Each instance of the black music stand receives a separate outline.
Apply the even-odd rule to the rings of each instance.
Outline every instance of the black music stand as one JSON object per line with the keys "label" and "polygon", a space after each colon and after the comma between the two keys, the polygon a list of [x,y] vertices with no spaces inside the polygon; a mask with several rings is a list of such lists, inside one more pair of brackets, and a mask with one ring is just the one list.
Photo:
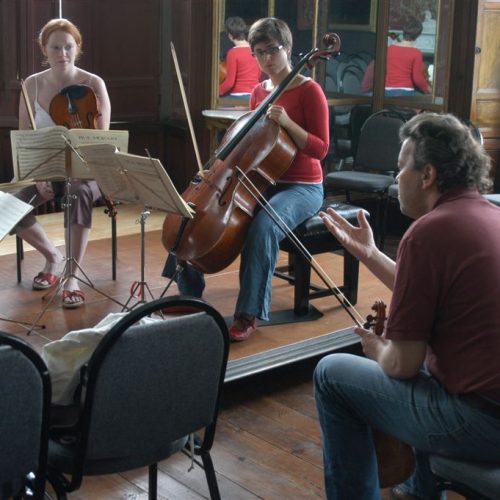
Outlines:
{"label": "black music stand", "polygon": [[[80,265],[72,255],[71,232],[71,219],[72,201],[77,197],[71,193],[71,179],[82,179],[93,180],[91,173],[75,148],[82,144],[97,143],[113,144],[113,149],[117,146],[127,150],[128,144],[128,131],[111,131],[87,129],[66,129],[63,125],[34,130],[20,130],[11,132],[11,141],[14,164],[14,170],[18,179],[29,179],[50,181],[61,180],[65,181],[65,195],[63,205],[67,222],[66,253],[65,263],[61,279],[56,287],[48,291],[41,300],[49,299],[34,321],[33,326],[43,316],[54,299],[70,277],[75,279],[121,306],[126,307],[121,303],[95,286]],[[73,273],[76,268],[84,278]]]}
{"label": "black music stand", "polygon": [[[141,237],[140,280],[132,283],[130,296],[123,309],[131,309],[146,302],[146,292],[152,300],[154,297],[145,279],[145,225],[151,209],[157,209],[168,213],[181,215],[187,218],[192,218],[193,211],[180,196],[160,161],[149,156],[145,157],[120,152],[112,145],[100,144],[102,145],[86,145],[79,147],[79,152],[102,190],[110,199],[125,203],[141,204],[144,208],[137,222],[141,224]],[[130,303],[135,298],[139,299],[133,306],[129,308]]]}

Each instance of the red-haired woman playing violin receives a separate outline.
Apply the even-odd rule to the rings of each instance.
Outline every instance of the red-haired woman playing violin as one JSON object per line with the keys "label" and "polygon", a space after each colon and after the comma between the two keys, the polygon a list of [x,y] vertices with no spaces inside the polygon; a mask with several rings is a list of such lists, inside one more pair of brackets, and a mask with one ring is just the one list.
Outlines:
{"label": "red-haired woman playing violin", "polygon": [[[30,76],[26,79],[25,86],[30,106],[33,110],[34,124],[30,124],[30,113],[22,96],[19,109],[19,129],[51,127],[55,124],[48,111],[52,100],[62,89],[71,85],[85,85],[91,88],[98,98],[100,115],[98,115],[96,125],[98,129],[109,129],[111,108],[105,84],[101,78],[74,65],[82,51],[82,38],[77,26],[65,19],[53,19],[42,28],[38,40],[39,45],[48,69]],[[71,255],[80,266],[87,246],[91,226],[92,204],[102,196],[95,181],[85,181],[71,180],[71,190],[76,196],[72,202],[70,223],[64,222],[71,230]],[[44,229],[31,213],[23,219],[14,229],[15,233],[30,244],[44,256],[46,260],[44,267],[33,280],[33,288],[39,290],[48,289],[57,283],[60,278],[57,274],[65,258],[47,235]],[[39,182],[34,186],[25,188],[15,195],[36,207],[55,197],[55,191],[61,190],[62,186],[58,183]],[[84,296],[78,285],[78,269],[71,260],[68,265],[76,268],[67,270],[70,277],[64,284],[63,297],[63,307],[74,308],[84,304]]]}

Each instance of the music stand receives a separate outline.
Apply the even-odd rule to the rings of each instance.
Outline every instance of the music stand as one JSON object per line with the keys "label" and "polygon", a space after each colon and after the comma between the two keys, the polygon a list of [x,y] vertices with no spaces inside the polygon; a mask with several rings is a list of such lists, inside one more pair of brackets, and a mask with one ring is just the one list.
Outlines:
{"label": "music stand", "polygon": [[[62,273],[63,277],[55,288],[44,295],[43,299],[50,298],[37,316],[34,324],[43,316],[55,297],[70,278],[74,278],[124,308],[124,305],[95,286],[80,265],[72,255],[71,232],[71,219],[72,201],[77,197],[71,193],[71,179],[88,180],[94,179],[86,165],[79,155],[75,148],[82,144],[95,144],[108,143],[125,150],[128,146],[128,131],[85,129],[68,129],[62,126],[56,126],[34,130],[19,130],[11,132],[11,141],[15,174],[17,179],[33,179],[37,181],[56,181],[63,180],[65,184],[65,200],[63,205],[67,222],[66,255],[64,268]],[[84,279],[74,273],[75,269],[79,271]]]}
{"label": "music stand", "polygon": [[140,281],[136,281],[132,284],[130,296],[125,305],[126,309],[132,299],[136,298],[136,291],[139,299],[133,307],[146,302],[146,291],[152,299],[155,299],[144,277],[145,265],[145,224],[151,209],[157,209],[168,213],[181,215],[187,219],[192,218],[194,213],[192,209],[180,196],[160,161],[150,156],[146,157],[119,152],[114,146],[107,144],[99,145],[84,145],[78,148],[81,155],[102,190],[110,199],[125,203],[142,204],[144,208],[138,221],[141,225],[141,242]]}
{"label": "music stand", "polygon": [[[0,241],[2,241],[13,229],[23,217],[35,208],[27,203],[26,203],[9,193],[4,192],[4,188],[11,190],[21,187],[19,184],[11,183],[8,185],[0,185],[0,213],[2,213],[0,220]],[[34,327],[44,329],[46,325],[40,325],[36,323],[27,322],[22,320],[13,319],[0,312],[0,321],[14,323],[31,331]],[[25,183],[21,186],[29,185]],[[25,328],[30,325],[30,328]]]}

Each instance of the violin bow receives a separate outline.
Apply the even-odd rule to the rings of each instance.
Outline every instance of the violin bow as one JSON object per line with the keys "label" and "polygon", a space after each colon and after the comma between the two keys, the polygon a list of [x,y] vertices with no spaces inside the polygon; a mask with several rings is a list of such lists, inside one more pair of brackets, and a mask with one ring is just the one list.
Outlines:
{"label": "violin bow", "polygon": [[32,110],[31,106],[26,89],[26,87],[23,79],[19,79],[20,84],[22,93],[25,103],[29,117],[31,125],[33,130],[37,129]]}
{"label": "violin bow", "polygon": [[187,100],[180,70],[177,57],[175,48],[173,42],[170,43],[172,56],[176,73],[181,94],[189,127],[190,133],[192,140],[197,162],[200,175],[203,176],[203,169],[200,157],[200,155],[194,130],[192,123],[191,116]]}

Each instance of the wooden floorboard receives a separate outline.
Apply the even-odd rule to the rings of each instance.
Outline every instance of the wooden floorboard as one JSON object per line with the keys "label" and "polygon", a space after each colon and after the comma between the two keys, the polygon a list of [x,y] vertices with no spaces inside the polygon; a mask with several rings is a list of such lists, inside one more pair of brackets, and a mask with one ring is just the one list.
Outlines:
{"label": "wooden floorboard", "polygon": [[[296,364],[225,384],[217,432],[212,454],[222,498],[236,500],[264,498],[269,500],[323,498],[323,485],[320,434],[312,390],[311,375],[317,360],[313,358]],[[140,279],[140,227],[136,222],[141,208],[125,207],[120,213],[118,223],[118,280],[111,281],[109,221],[96,212],[92,240],[82,267],[96,288],[122,303],[129,299],[131,283]],[[332,297],[315,300],[314,305],[325,315],[317,321],[260,327],[248,341],[231,345],[230,358],[232,362],[351,326],[352,321]],[[44,293],[31,290],[31,281],[44,264],[40,254],[27,249],[23,263],[23,281],[18,285],[16,277],[13,237],[9,237],[0,244],[0,313],[14,319],[33,321],[47,301],[40,300]],[[92,326],[110,312],[119,312],[121,307],[97,291],[82,285],[87,297],[86,306],[76,310],[62,310],[60,295],[55,298],[39,321],[47,327],[28,336],[25,330],[13,323],[0,322],[0,329],[26,338],[39,352],[47,342],[61,338],[68,331]],[[197,466],[190,472],[191,460],[180,453],[159,465],[159,498],[184,500],[208,498],[208,491],[203,471]],[[147,499],[147,468],[142,468],[127,473],[85,478],[80,489],[69,496],[72,500]],[[166,254],[160,243],[160,231],[163,219],[162,214],[153,214],[147,222],[145,279],[156,298],[163,292],[167,281],[160,276]],[[208,276],[205,298],[225,316],[231,317],[238,290],[238,260],[223,272]],[[360,277],[358,309],[362,315],[368,314],[373,300],[380,298],[389,302],[390,292],[362,267]],[[292,287],[283,280],[274,279],[272,311],[293,307]],[[334,253],[320,256],[320,264],[331,273],[335,280],[341,281],[342,258]],[[41,217],[55,241],[62,242],[60,213]],[[174,284],[167,294],[178,293]],[[280,254],[280,263],[285,264],[286,256]],[[139,298],[133,298],[130,304],[135,304]]]}

